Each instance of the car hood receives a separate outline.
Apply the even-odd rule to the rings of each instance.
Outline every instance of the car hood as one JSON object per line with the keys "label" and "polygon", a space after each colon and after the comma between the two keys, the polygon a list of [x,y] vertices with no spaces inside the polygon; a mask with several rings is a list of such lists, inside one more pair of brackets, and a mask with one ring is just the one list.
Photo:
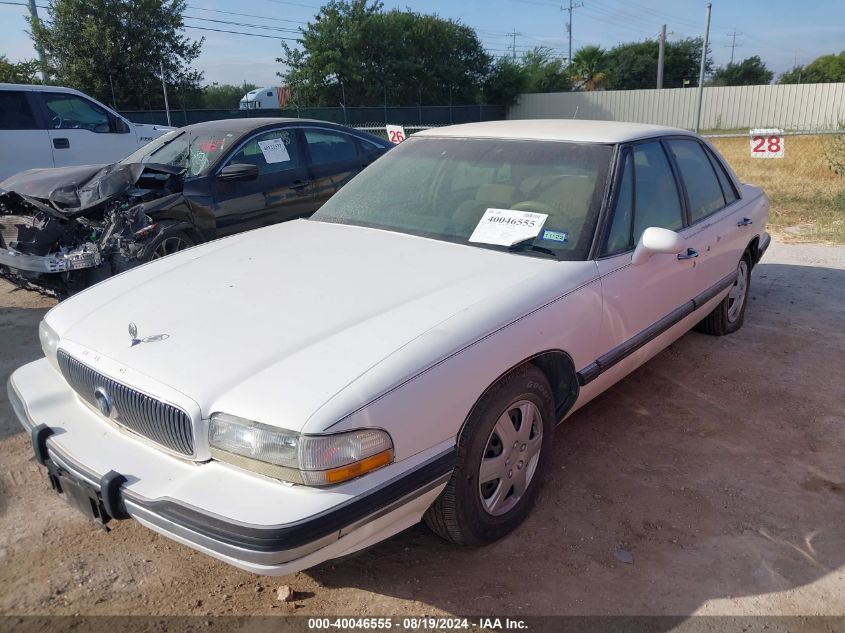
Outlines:
{"label": "car hood", "polygon": [[51,203],[52,212],[60,212],[69,217],[82,214],[126,192],[135,185],[145,172],[156,172],[164,174],[179,175],[183,173],[183,169],[166,165],[133,163],[129,164],[114,163],[106,165],[91,165],[33,169],[18,173],[0,183],[0,190],[17,194],[26,199],[35,199]]}
{"label": "car hood", "polygon": [[[207,244],[146,265],[98,285],[62,303],[46,317],[62,338],[181,392],[197,403],[204,417],[219,410],[298,431],[318,408],[379,362],[454,315],[560,263],[556,261],[494,251],[367,228],[302,220],[265,228]],[[135,323],[140,344],[129,347],[128,323]],[[445,338],[439,342],[446,349],[466,343]]]}

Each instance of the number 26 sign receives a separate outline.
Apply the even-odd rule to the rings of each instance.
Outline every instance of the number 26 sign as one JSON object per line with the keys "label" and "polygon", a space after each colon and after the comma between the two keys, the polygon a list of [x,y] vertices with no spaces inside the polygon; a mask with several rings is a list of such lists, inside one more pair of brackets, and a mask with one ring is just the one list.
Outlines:
{"label": "number 26 sign", "polygon": [[777,129],[752,129],[750,132],[750,146],[752,158],[784,158],[784,134],[783,130]]}
{"label": "number 26 sign", "polygon": [[403,126],[386,124],[386,129],[388,136],[388,140],[392,143],[396,144],[400,143],[405,140],[406,136]]}

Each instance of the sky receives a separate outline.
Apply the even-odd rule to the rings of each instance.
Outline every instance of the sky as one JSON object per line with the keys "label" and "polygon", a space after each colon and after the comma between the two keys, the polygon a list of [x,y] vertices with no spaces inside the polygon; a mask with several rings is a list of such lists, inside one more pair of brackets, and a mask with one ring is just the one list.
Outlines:
{"label": "sky", "polygon": [[[284,67],[274,60],[281,55],[281,38],[292,38],[287,42],[293,45],[299,28],[312,19],[322,2],[318,0],[189,0],[185,15],[186,33],[195,38],[205,37],[202,53],[193,65],[204,73],[205,83],[280,85],[282,80],[275,74]],[[777,75],[797,63],[806,64],[821,55],[845,50],[845,0],[713,0],[710,42],[716,66],[730,62],[733,41],[735,61],[758,54]],[[569,53],[566,26],[569,13],[561,8],[568,0],[384,0],[385,8],[406,8],[454,19],[475,29],[486,49],[494,56],[511,55],[515,35],[516,55],[540,45],[550,47],[563,58]],[[706,2],[699,0],[578,0],[572,13],[572,52],[585,45],[595,44],[608,48],[621,43],[657,37],[661,25],[666,23],[668,40],[703,34]],[[1,2],[0,7],[0,53],[14,61],[36,57],[24,18],[27,7]],[[218,32],[222,30],[254,34],[246,35]],[[48,0],[38,0],[37,5],[46,5]]]}

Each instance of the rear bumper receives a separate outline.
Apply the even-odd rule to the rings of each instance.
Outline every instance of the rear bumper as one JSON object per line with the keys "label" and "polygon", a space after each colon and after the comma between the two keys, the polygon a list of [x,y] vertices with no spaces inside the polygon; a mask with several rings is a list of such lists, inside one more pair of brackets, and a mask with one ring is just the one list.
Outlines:
{"label": "rear bumper", "polygon": [[[57,393],[48,389],[44,395],[34,395],[30,379],[38,372],[45,386],[62,377],[43,360],[20,369],[8,380],[9,399],[18,418],[32,438],[35,457],[53,474],[60,473],[95,490],[106,519],[131,517],[163,535],[253,573],[275,575],[291,573],[372,545],[418,522],[448,481],[455,461],[455,445],[438,448],[330,490],[284,485],[216,462],[198,464],[167,455],[108,425],[79,401],[67,386],[59,409],[41,405],[44,400],[56,401]],[[61,411],[62,420],[56,423],[55,411]],[[87,437],[92,428],[95,437]]]}

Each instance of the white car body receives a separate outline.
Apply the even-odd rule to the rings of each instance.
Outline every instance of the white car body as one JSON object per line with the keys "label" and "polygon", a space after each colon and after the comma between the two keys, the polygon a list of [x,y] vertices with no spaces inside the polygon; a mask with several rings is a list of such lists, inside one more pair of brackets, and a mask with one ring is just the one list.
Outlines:
{"label": "white car body", "polygon": [[[365,547],[417,523],[444,488],[454,465],[458,433],[480,396],[501,376],[532,359],[551,373],[550,381],[572,388],[556,406],[562,420],[680,337],[724,299],[737,276],[737,263],[748,248],[757,260],[768,245],[766,198],[759,189],[734,182],[743,197],[705,220],[679,231],[678,254],[695,247],[701,257],[679,260],[676,253],[654,255],[633,266],[631,252],[587,261],[559,261],[532,257],[371,228],[302,220],[257,230],[183,251],[115,277],[65,301],[45,317],[60,339],[58,348],[99,375],[186,411],[194,428],[195,454],[182,457],[112,422],[82,399],[46,358],[21,367],[9,380],[10,399],[28,432],[45,424],[50,429],[34,439],[37,454],[98,489],[112,470],[126,476],[118,492],[129,515],[158,532],[236,566],[260,574],[286,574]],[[392,464],[328,489],[287,484],[211,459],[208,442],[209,416],[221,410],[310,435],[364,428],[386,429],[395,445]],[[440,138],[500,138],[622,144],[646,138],[693,135],[681,130],[620,123],[503,121],[429,130],[422,135]],[[141,344],[130,346],[126,324],[135,322]]]}
{"label": "white car body", "polygon": [[[18,172],[30,169],[109,163],[118,161],[144,145],[175,128],[163,126],[132,123],[110,108],[79,91],[61,87],[41,85],[0,84],[0,103],[4,103],[4,110],[0,112],[0,145],[16,151],[0,153],[0,181]],[[86,108],[87,113],[97,112],[108,118],[109,124],[108,130],[95,132],[90,129],[63,127],[48,108],[46,99],[56,95],[77,100],[72,103]]]}

